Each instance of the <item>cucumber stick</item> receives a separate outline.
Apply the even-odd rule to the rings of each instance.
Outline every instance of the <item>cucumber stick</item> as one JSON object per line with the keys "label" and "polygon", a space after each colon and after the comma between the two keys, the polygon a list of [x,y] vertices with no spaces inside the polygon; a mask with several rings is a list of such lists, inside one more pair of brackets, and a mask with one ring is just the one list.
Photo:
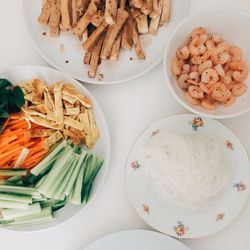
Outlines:
{"label": "cucumber stick", "polygon": [[32,196],[26,195],[17,194],[7,193],[0,193],[0,200],[13,201],[15,201],[29,204],[32,203]]}
{"label": "cucumber stick", "polygon": [[77,178],[74,188],[74,190],[72,196],[70,200],[70,202],[77,205],[81,204],[81,194],[83,179],[84,170],[82,166],[81,168]]}
{"label": "cucumber stick", "polygon": [[10,201],[0,200],[0,208],[4,208],[17,209],[25,210],[29,209],[29,204],[15,201]]}
{"label": "cucumber stick", "polygon": [[27,169],[21,169],[15,168],[17,169],[12,168],[14,169],[0,169],[0,175],[3,176],[23,176],[27,174]]}
{"label": "cucumber stick", "polygon": [[17,186],[13,186],[7,185],[9,186],[1,185],[0,186],[0,192],[4,192],[17,194],[30,195],[33,197],[34,196],[38,196],[39,198],[40,194],[36,188],[28,187]]}

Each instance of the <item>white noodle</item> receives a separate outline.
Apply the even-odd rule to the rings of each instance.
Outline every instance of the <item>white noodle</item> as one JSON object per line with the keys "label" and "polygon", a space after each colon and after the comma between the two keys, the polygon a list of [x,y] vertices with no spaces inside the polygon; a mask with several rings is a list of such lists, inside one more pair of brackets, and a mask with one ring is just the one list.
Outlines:
{"label": "white noodle", "polygon": [[231,182],[231,168],[229,163],[225,158],[223,149],[224,145],[221,141],[214,137],[196,134],[197,135],[187,135],[183,136],[166,132],[162,132],[151,138],[149,143],[143,148],[143,163],[145,166],[145,174],[146,182],[161,199],[173,206],[190,211],[202,211],[209,208],[219,197],[225,193]]}

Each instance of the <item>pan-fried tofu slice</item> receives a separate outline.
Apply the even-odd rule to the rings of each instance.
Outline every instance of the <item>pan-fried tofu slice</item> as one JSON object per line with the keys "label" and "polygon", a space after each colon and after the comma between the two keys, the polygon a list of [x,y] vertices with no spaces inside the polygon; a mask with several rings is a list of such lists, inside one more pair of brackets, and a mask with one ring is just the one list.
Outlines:
{"label": "pan-fried tofu slice", "polygon": [[53,129],[58,130],[60,129],[60,126],[53,121],[48,120],[48,119],[37,116],[26,114],[25,115],[25,119],[39,125],[44,126],[44,127]]}
{"label": "pan-fried tofu slice", "polygon": [[95,13],[97,10],[97,5],[101,4],[100,3],[100,0],[91,0],[86,11],[79,21],[78,22],[76,26],[74,27],[73,32],[80,40],[84,31],[85,31],[91,20],[91,18]]}
{"label": "pan-fried tofu slice", "polygon": [[48,109],[46,105],[44,104],[40,104],[38,105],[33,105],[29,106],[29,109],[32,110],[45,114],[46,114],[48,113]]}
{"label": "pan-fried tofu slice", "polygon": [[64,115],[77,115],[81,112],[80,111],[79,105],[78,107],[66,108],[64,111]]}
{"label": "pan-fried tofu slice", "polygon": [[50,5],[48,0],[43,0],[43,2],[41,12],[38,18],[38,22],[43,25],[46,25],[49,21],[50,16],[51,12],[51,10]]}
{"label": "pan-fried tofu slice", "polygon": [[45,104],[50,111],[54,111],[55,109],[55,103],[53,94],[51,89],[45,86],[44,88],[45,92],[44,90],[44,96]]}
{"label": "pan-fried tofu slice", "polygon": [[79,18],[79,12],[77,10],[77,0],[72,0],[72,28],[73,28],[77,25]]}
{"label": "pan-fried tofu slice", "polygon": [[39,129],[35,129],[29,130],[27,132],[27,136],[31,138],[35,138],[46,137],[51,135],[56,131],[52,129],[48,129],[42,128],[44,129],[37,128]]}
{"label": "pan-fried tofu slice", "polygon": [[92,52],[90,51],[86,51],[83,59],[83,63],[89,65],[90,63]]}
{"label": "pan-fried tofu slice", "polygon": [[28,93],[30,94],[26,94],[24,97],[24,99],[30,102],[32,102],[32,95],[33,97],[32,93]]}
{"label": "pan-fried tofu slice", "polygon": [[33,88],[32,87],[32,80],[25,80],[21,81],[18,85],[22,90],[24,94],[28,94],[32,92]]}
{"label": "pan-fried tofu slice", "polygon": [[158,31],[160,19],[163,6],[163,0],[160,0],[158,4],[158,11],[160,14],[160,15],[156,17],[157,18],[151,20],[149,28],[149,33],[153,35],[156,35]]}
{"label": "pan-fried tofu slice", "polygon": [[140,15],[135,18],[135,19],[137,23],[138,32],[141,34],[147,34],[148,32],[148,23],[147,16],[143,14]]}
{"label": "pan-fried tofu slice", "polygon": [[84,124],[80,122],[78,122],[78,121],[68,117],[65,117],[64,124],[64,125],[74,128],[78,130],[83,131],[84,127]]}
{"label": "pan-fried tofu slice", "polygon": [[141,9],[142,5],[143,5],[143,1],[141,0],[133,0],[131,1],[133,6],[139,9]]}
{"label": "pan-fried tofu slice", "polygon": [[105,30],[107,28],[108,24],[105,20],[92,32],[92,33],[84,43],[83,43],[82,47],[87,51],[91,50],[96,43],[98,39]]}
{"label": "pan-fried tofu slice", "polygon": [[117,6],[117,0],[106,0],[105,3],[105,11],[104,16],[106,23],[110,24],[108,25],[112,25],[116,22]]}
{"label": "pan-fried tofu slice", "polygon": [[63,136],[61,132],[59,131],[57,131],[51,135],[47,138],[45,140],[43,143],[43,147],[46,149],[48,149],[61,139],[63,138]]}
{"label": "pan-fried tofu slice", "polygon": [[56,123],[58,119],[57,114],[53,112],[49,111],[47,114],[47,119]]}
{"label": "pan-fried tofu slice", "polygon": [[70,137],[70,138],[75,145],[77,145],[81,143],[85,139],[85,135],[83,131],[76,130],[76,129],[71,128],[69,129],[65,129],[64,128],[63,133],[65,137]]}
{"label": "pan-fried tofu slice", "polygon": [[96,74],[96,72],[100,57],[100,54],[104,38],[103,35],[98,41],[96,45],[94,47],[91,54],[90,66],[89,67],[88,75],[90,78],[94,78]]}
{"label": "pan-fried tofu slice", "polygon": [[100,135],[99,129],[97,127],[96,122],[93,111],[89,109],[87,110],[86,110],[88,114],[88,117],[91,131],[92,139],[92,140],[94,144],[99,137],[99,133]]}
{"label": "pan-fried tofu slice", "polygon": [[55,112],[57,116],[57,123],[59,124],[63,124],[63,112],[62,95],[62,83],[60,82],[58,82],[53,85],[54,94],[55,104]]}
{"label": "pan-fried tofu slice", "polygon": [[85,134],[85,141],[86,145],[88,148],[92,148],[94,144],[93,140],[92,135],[90,124],[90,121],[89,120],[87,111],[85,111],[85,112],[79,115],[80,122],[83,124],[84,128],[83,130]]}
{"label": "pan-fried tofu slice", "polygon": [[72,104],[69,102],[65,100],[63,100],[64,107],[67,109],[68,108],[73,108],[74,106],[74,104]]}
{"label": "pan-fried tofu slice", "polygon": [[42,102],[44,89],[44,82],[42,80],[38,79],[34,79],[32,82],[32,103],[36,104],[40,104]]}
{"label": "pan-fried tofu slice", "polygon": [[153,9],[149,16],[150,16],[151,19],[154,19],[160,16],[159,7],[158,8],[159,0],[152,0],[153,2],[153,6],[152,4]]}
{"label": "pan-fried tofu slice", "polygon": [[119,3],[119,8],[124,9],[126,6],[126,0],[120,0]]}
{"label": "pan-fried tofu slice", "polygon": [[55,37],[59,36],[59,28],[61,17],[60,4],[60,0],[48,0],[50,4],[51,8],[51,13],[49,21],[50,25],[50,35],[53,37]]}
{"label": "pan-fried tofu slice", "polygon": [[104,40],[101,53],[101,59],[108,59],[110,56],[111,50],[117,36],[121,28],[129,16],[128,12],[123,9],[118,9],[117,12],[117,20],[115,24],[109,27],[109,28],[104,39]]}
{"label": "pan-fried tofu slice", "polygon": [[63,95],[71,97],[76,99],[84,106],[88,108],[90,108],[92,106],[92,102],[89,98],[78,93],[74,87],[75,86],[73,86],[69,84],[65,84],[63,87],[62,91]]}
{"label": "pan-fried tofu slice", "polygon": [[70,16],[70,8],[69,10],[70,4],[70,0],[60,0],[61,14],[61,25],[62,31],[69,31],[71,27]]}
{"label": "pan-fried tofu slice", "polygon": [[65,93],[64,89],[65,91],[65,86],[64,84],[62,91],[62,98],[65,102],[66,101],[71,104],[74,105],[77,100],[77,99],[71,96],[63,94]]}
{"label": "pan-fried tofu slice", "polygon": [[141,59],[145,59],[145,55],[142,49],[142,48],[139,35],[138,32],[136,22],[133,20],[129,20],[129,22],[131,33],[132,39],[134,44],[134,48],[138,58]]}
{"label": "pan-fried tofu slice", "polygon": [[91,24],[95,26],[96,27],[100,26],[104,19],[104,17],[101,10],[98,10],[91,18]]}
{"label": "pan-fried tofu slice", "polygon": [[170,0],[163,0],[163,4],[162,13],[160,21],[160,24],[158,25],[162,26],[165,23],[170,21],[170,11],[171,5]]}
{"label": "pan-fried tofu slice", "polygon": [[37,111],[25,108],[22,108],[22,110],[25,114],[37,116],[44,118],[46,118],[46,115],[42,113],[38,112]]}
{"label": "pan-fried tofu slice", "polygon": [[110,60],[115,60],[116,62],[119,58],[119,56],[121,45],[121,35],[118,35],[114,43],[111,51]]}

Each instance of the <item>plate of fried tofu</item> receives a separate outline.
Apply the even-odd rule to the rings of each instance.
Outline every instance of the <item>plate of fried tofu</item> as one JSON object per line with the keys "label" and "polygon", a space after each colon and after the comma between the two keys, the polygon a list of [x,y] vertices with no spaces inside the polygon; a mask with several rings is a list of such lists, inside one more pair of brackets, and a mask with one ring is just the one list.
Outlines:
{"label": "plate of fried tofu", "polygon": [[23,10],[28,31],[36,48],[45,59],[53,66],[79,80],[85,82],[99,84],[108,84],[124,82],[144,74],[158,64],[162,59],[162,53],[167,42],[175,27],[187,14],[189,1],[173,0],[39,0],[35,1],[31,0],[23,0]]}

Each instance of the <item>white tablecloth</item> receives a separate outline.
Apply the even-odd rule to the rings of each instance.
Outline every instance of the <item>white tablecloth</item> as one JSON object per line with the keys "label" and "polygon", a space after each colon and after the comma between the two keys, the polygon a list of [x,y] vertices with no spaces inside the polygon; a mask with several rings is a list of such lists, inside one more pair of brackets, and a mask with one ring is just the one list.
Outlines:
{"label": "white tablecloth", "polygon": [[[97,86],[85,85],[95,95],[101,106],[108,121],[112,142],[112,156],[110,170],[103,188],[96,199],[88,208],[57,228],[37,233],[25,233],[0,230],[0,250],[7,250],[42,250],[46,249],[75,250],[83,249],[87,244],[106,234],[126,229],[150,229],[147,225],[139,218],[128,201],[124,183],[124,167],[129,148],[136,137],[144,128],[153,122],[168,115],[176,113],[188,113],[175,100],[170,94],[163,76],[162,63],[142,77],[121,85],[105,86]],[[21,0],[0,0],[0,71],[13,66],[33,64],[48,65],[37,52],[33,46],[26,31],[22,11]],[[250,231],[248,225],[250,225],[250,201],[240,215],[231,225],[221,232],[210,237],[193,240],[182,240],[194,250],[232,250],[239,249],[243,250],[250,249]],[[250,0],[191,0],[189,11],[191,13],[207,8],[231,6],[235,8],[243,9],[250,12]],[[239,118],[222,122],[235,132],[242,141],[246,148],[250,153],[250,140],[249,131],[250,113]],[[245,30],[250,34],[250,30]]]}

